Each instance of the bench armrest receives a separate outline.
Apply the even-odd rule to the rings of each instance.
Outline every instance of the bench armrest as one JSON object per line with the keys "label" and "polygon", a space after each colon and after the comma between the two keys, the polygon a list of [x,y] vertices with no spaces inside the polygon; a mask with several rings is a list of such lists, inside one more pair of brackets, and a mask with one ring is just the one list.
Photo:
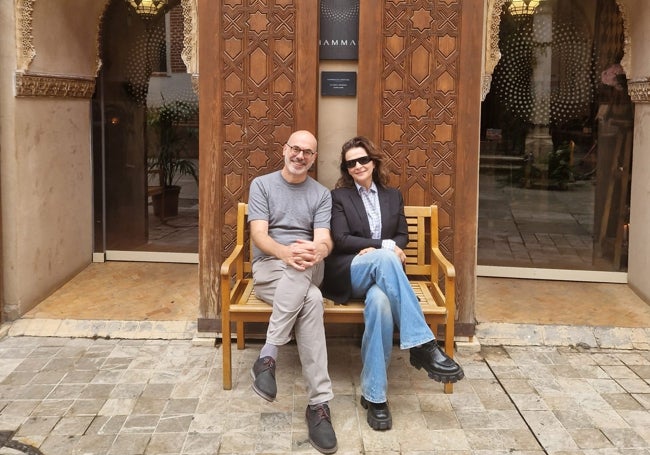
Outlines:
{"label": "bench armrest", "polygon": [[244,245],[236,245],[234,249],[227,259],[222,264],[220,270],[220,287],[222,300],[221,305],[221,309],[222,315],[228,313],[231,302],[231,298],[232,294],[231,289],[231,281],[233,273],[237,270],[236,283],[235,287],[237,287],[237,283],[240,283],[243,278]]}
{"label": "bench armrest", "polygon": [[[433,263],[433,259],[441,269],[442,267],[443,274],[447,277],[455,277],[455,268],[451,262],[443,255],[439,248],[432,248],[431,254],[432,260],[432,265],[436,268],[436,264]],[[432,276],[431,279],[437,281],[437,277]]]}
{"label": "bench armrest", "polygon": [[222,264],[220,269],[221,279],[223,280],[225,277],[230,278],[233,272],[233,266],[239,262],[243,262],[243,255],[244,249],[243,245],[236,245],[233,251],[228,257]]}
{"label": "bench armrest", "polygon": [[[455,267],[443,254],[438,247],[431,247],[431,267],[430,282],[433,289],[433,295],[438,304],[443,304],[447,309],[448,315],[451,321],[454,321],[455,315]],[[439,284],[439,272],[441,271],[445,278],[444,283],[444,294]]]}

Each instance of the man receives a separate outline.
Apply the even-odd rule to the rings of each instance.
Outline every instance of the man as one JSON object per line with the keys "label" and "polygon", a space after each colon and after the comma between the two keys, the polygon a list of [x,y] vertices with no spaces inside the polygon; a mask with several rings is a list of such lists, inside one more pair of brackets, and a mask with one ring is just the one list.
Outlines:
{"label": "man", "polygon": [[316,159],[317,140],[309,131],[295,131],[283,147],[284,166],[282,170],[255,178],[251,184],[248,206],[248,215],[251,238],[253,242],[253,271],[254,291],[258,297],[273,306],[265,343],[251,371],[254,391],[268,401],[274,401],[277,391],[275,372],[278,347],[290,342],[292,330],[296,340],[309,400],[306,412],[310,443],[322,453],[334,453],[337,449],[337,440],[332,426],[328,403],[333,397],[331,381],[329,375],[323,317],[323,297],[318,287],[324,276],[324,259],[334,247],[330,236],[331,198],[329,190],[306,174]]}

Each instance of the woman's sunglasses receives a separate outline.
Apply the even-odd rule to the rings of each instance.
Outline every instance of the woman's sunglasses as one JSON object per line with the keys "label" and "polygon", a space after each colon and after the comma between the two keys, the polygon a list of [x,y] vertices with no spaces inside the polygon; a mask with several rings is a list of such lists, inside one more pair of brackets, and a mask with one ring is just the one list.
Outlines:
{"label": "woman's sunglasses", "polygon": [[369,163],[372,159],[367,155],[354,159],[345,161],[344,163],[347,169],[351,169],[355,167],[358,162],[361,165],[365,165]]}

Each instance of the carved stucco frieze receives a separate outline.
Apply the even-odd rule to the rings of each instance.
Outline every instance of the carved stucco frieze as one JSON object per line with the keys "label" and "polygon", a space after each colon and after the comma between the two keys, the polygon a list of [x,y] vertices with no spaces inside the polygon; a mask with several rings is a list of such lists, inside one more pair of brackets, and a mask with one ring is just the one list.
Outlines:
{"label": "carved stucco frieze", "polygon": [[52,97],[81,98],[90,99],[94,93],[95,87],[95,79],[80,78],[61,76],[26,74],[18,72],[15,75],[15,88],[17,97]]}
{"label": "carved stucco frieze", "polygon": [[183,33],[184,37],[183,42],[183,49],[181,55],[181,57],[186,66],[188,73],[193,74],[198,74],[198,63],[197,52],[198,48],[197,5],[197,0],[182,0],[181,4],[183,12]]}
{"label": "carved stucco frieze", "polygon": [[482,87],[481,100],[483,101],[490,90],[491,84],[491,78],[495,68],[501,58],[501,54],[499,48],[499,33],[502,7],[507,0],[487,0],[486,36],[485,45],[485,64]]}
{"label": "carved stucco frieze", "polygon": [[[499,46],[499,34],[501,17],[501,13],[503,6],[508,0],[487,0],[486,36],[485,43],[485,67],[484,69],[481,98],[483,101],[489,92],[491,87],[491,77],[501,57]],[[624,35],[624,55],[620,63],[627,75],[630,66],[631,58],[631,43],[628,28],[628,20],[623,0],[615,0],[623,21]]]}
{"label": "carved stucco frieze", "polygon": [[648,78],[628,81],[628,93],[633,103],[650,103],[650,77],[646,77]]}
{"label": "carved stucco frieze", "polygon": [[106,13],[109,7],[110,1],[106,1],[104,8],[102,12],[99,17],[97,24],[96,43],[96,50],[95,71],[95,75],[99,75],[101,68],[103,63],[101,59],[101,51],[102,29],[103,21],[102,19]]}
{"label": "carved stucco frieze", "polygon": [[630,74],[629,71],[631,67],[632,50],[629,32],[628,27],[628,21],[627,12],[623,0],[616,0],[617,6],[622,19],[624,36],[623,37],[624,42],[623,49],[624,54],[620,63],[625,73],[626,74]]}
{"label": "carved stucco frieze", "polygon": [[36,54],[33,41],[34,41],[32,25],[34,4],[36,0],[16,0],[15,5],[16,29],[16,41],[17,69],[23,71],[27,69],[33,60]]}

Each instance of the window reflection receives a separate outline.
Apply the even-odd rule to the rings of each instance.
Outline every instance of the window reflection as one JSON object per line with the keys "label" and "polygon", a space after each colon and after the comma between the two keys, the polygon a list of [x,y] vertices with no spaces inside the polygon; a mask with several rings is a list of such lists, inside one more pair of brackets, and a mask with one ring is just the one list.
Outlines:
{"label": "window reflection", "polygon": [[134,251],[198,253],[198,99],[181,56],[183,48],[183,11],[179,2],[165,14],[144,17],[138,14],[125,2],[111,2],[103,18],[102,27],[102,66],[93,105],[94,130],[93,145],[96,189],[95,236],[96,251]]}
{"label": "window reflection", "polygon": [[491,89],[482,106],[479,241],[479,264],[519,267],[562,268],[581,270],[625,270],[627,250],[625,228],[628,222],[633,113],[622,66],[624,36],[622,19],[614,0],[573,0],[528,2],[522,1],[505,2],[501,15],[499,42],[501,58],[494,71]]}

